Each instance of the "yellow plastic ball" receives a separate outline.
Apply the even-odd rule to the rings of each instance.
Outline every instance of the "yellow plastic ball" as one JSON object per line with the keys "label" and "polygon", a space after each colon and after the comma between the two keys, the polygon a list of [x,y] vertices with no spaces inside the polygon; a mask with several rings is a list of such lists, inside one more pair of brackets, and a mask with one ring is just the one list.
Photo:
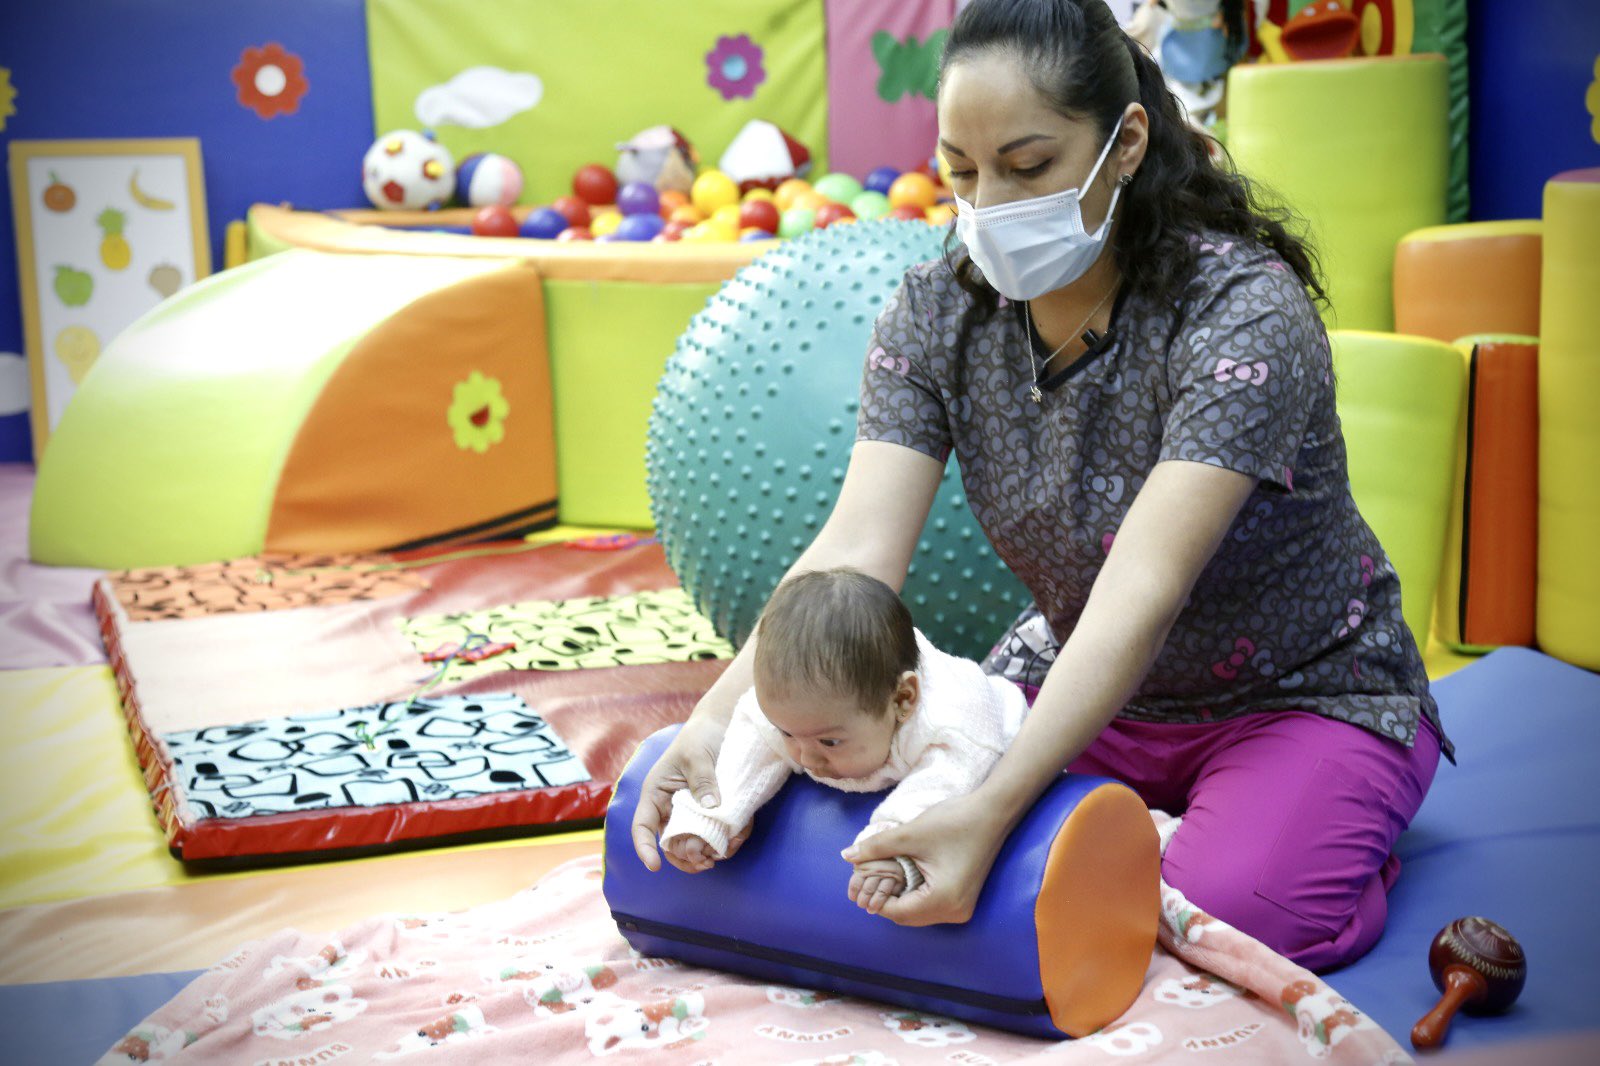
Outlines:
{"label": "yellow plastic ball", "polygon": [[593,215],[590,225],[591,234],[596,237],[607,235],[615,232],[620,225],[623,217],[620,212],[613,210],[606,210]]}
{"label": "yellow plastic ball", "polygon": [[718,207],[712,216],[712,220],[720,225],[732,227],[736,232],[739,228],[740,220],[740,207],[737,203]]}
{"label": "yellow plastic ball", "polygon": [[774,192],[773,198],[782,213],[794,207],[796,198],[802,193],[811,192],[812,188],[808,181],[798,178],[791,178],[781,183]]}
{"label": "yellow plastic ball", "polygon": [[952,205],[941,203],[928,208],[925,217],[930,224],[937,225],[944,225],[954,220],[956,212]]}
{"label": "yellow plastic ball", "polygon": [[775,202],[775,195],[773,191],[762,187],[755,187],[748,191],[742,198],[743,202],[748,203],[757,200],[762,200],[770,202]]}
{"label": "yellow plastic ball", "polygon": [[718,208],[728,205],[736,205],[739,201],[739,189],[737,183],[720,171],[710,170],[697,177],[691,189],[691,201],[700,211],[709,216],[714,214]]}
{"label": "yellow plastic ball", "polygon": [[730,242],[738,240],[739,228],[736,220],[730,223],[724,218],[714,217],[699,225],[704,227],[708,235],[707,240]]}

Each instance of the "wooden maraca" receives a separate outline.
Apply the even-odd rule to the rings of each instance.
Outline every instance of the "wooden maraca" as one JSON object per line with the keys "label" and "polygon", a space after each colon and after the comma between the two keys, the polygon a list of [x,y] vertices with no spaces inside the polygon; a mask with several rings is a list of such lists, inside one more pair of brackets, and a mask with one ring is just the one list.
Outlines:
{"label": "wooden maraca", "polygon": [[1411,1043],[1421,1051],[1439,1046],[1458,1009],[1473,1014],[1491,1014],[1507,1010],[1521,993],[1526,977],[1526,961],[1522,947],[1503,927],[1488,919],[1475,916],[1454,920],[1436,935],[1429,950],[1428,962],[1433,981],[1442,994],[1438,1004],[1416,1023],[1411,1032]]}

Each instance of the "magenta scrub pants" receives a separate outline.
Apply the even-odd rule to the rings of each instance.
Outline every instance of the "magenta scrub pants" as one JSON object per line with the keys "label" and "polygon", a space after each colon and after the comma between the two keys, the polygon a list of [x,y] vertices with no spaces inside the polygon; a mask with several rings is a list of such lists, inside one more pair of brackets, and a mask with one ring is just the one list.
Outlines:
{"label": "magenta scrub pants", "polygon": [[1412,750],[1347,723],[1303,711],[1254,713],[1212,724],[1158,724],[1116,719],[1068,769],[1115,778],[1132,786],[1150,807],[1184,816],[1162,862],[1163,878],[1200,907],[1311,970],[1326,970],[1357,960],[1377,942],[1387,919],[1386,893],[1400,872],[1392,847],[1418,809],[1434,776],[1440,752],[1436,731],[1424,721]]}

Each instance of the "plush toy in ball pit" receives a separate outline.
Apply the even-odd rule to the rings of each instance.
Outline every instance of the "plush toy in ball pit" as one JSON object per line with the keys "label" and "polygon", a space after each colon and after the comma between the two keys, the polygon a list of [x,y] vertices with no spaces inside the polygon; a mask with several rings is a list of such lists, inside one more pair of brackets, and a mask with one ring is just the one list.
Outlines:
{"label": "plush toy in ball pit", "polygon": [[699,158],[692,144],[676,129],[668,124],[645,129],[628,140],[617,145],[619,156],[614,175],[620,184],[642,183],[650,185],[659,191],[674,190],[687,193],[693,183]]}
{"label": "plush toy in ball pit", "polygon": [[758,187],[775,189],[787,179],[805,176],[810,171],[811,155],[807,148],[773,123],[762,120],[750,120],[738,133],[720,158],[718,169],[735,181],[743,193]]}
{"label": "plush toy in ball pit", "polygon": [[362,164],[363,189],[370,202],[379,209],[400,210],[435,209],[447,203],[455,191],[455,166],[450,152],[427,134],[411,130],[396,130],[379,137],[365,154]]}

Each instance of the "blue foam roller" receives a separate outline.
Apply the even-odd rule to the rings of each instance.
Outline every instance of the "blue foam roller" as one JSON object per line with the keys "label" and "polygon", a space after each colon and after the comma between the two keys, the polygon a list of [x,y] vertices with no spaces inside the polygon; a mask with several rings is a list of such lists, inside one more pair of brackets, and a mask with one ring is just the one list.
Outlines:
{"label": "blue foam roller", "polygon": [[838,854],[853,841],[882,796],[833,790],[797,774],[757,815],[750,838],[733,858],[692,876],[665,865],[653,874],[634,855],[629,831],[641,784],[677,730],[672,726],[643,742],[617,782],[606,822],[604,895],[623,936],[641,953],[774,981],[880,1000],[910,1008],[1047,1038],[1086,1036],[1121,1016],[1137,997],[1150,962],[1159,918],[1159,845],[1151,817],[1136,793],[1116,781],[1085,775],[1063,775],[1020,822],[1001,851],[969,923],[906,928],[859,909],[846,895],[851,868]]}

